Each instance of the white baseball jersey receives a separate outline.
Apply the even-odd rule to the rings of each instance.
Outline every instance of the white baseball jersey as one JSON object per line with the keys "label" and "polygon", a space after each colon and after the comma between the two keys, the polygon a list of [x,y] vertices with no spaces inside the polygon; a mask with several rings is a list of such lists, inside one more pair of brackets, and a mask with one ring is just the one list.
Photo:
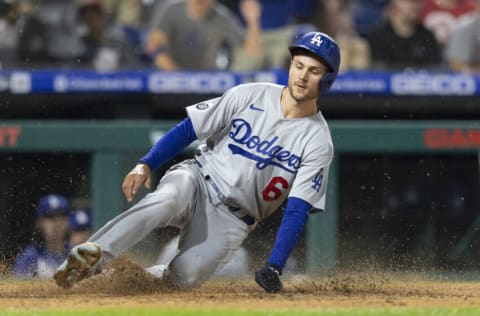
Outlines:
{"label": "white baseball jersey", "polygon": [[280,106],[281,96],[284,86],[268,83],[252,83],[237,86],[229,90],[222,96],[187,107],[187,113],[192,122],[197,137],[201,140],[206,139],[207,150],[196,158],[203,174],[211,178],[223,196],[226,204],[238,207],[247,211],[258,220],[262,220],[278,209],[288,196],[299,198],[308,202],[316,209],[324,209],[326,187],[329,167],[333,157],[333,145],[327,123],[320,112],[310,117],[285,119]]}

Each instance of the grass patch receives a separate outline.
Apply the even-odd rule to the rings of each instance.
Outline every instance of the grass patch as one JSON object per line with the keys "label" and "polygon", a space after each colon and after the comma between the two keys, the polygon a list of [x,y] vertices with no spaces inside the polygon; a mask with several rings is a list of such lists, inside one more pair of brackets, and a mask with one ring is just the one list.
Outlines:
{"label": "grass patch", "polygon": [[101,308],[93,310],[9,310],[8,309],[0,310],[0,315],[5,316],[92,316],[152,316],[156,315],[169,316],[218,316],[222,315],[235,316],[306,316],[314,315],[327,316],[430,316],[475,316],[480,315],[480,308],[474,307],[465,307],[461,308],[358,308],[302,310],[294,310],[290,309],[280,310],[257,310],[253,309],[237,310],[218,309],[214,310],[176,309],[148,308],[124,308],[120,309],[112,308]]}

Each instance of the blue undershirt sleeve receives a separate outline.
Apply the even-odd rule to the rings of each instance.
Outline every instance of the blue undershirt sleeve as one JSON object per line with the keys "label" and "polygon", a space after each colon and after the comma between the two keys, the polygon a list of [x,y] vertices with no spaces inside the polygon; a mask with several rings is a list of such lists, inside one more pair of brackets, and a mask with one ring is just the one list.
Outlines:
{"label": "blue undershirt sleeve", "polygon": [[301,199],[293,197],[287,199],[287,203],[281,223],[277,233],[273,249],[271,254],[267,262],[270,265],[281,271],[302,233],[307,222],[310,209],[312,208],[311,204]]}
{"label": "blue undershirt sleeve", "polygon": [[147,164],[152,171],[156,169],[166,162],[173,158],[182,150],[195,140],[197,139],[192,123],[189,117],[188,117],[168,131],[150,150],[146,155],[139,160],[139,162]]}

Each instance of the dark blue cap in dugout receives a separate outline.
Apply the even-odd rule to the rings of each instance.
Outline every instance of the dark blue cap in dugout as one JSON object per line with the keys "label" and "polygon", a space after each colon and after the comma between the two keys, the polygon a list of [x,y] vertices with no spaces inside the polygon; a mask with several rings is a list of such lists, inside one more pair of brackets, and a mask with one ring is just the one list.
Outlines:
{"label": "dark blue cap in dugout", "polygon": [[77,208],[79,209],[74,209],[70,214],[70,229],[73,231],[82,231],[89,230],[91,229],[92,221],[91,210],[87,208]]}
{"label": "dark blue cap in dugout", "polygon": [[35,213],[36,218],[41,218],[51,216],[60,215],[67,216],[70,212],[70,204],[67,198],[61,195],[55,194],[50,194],[40,198],[36,208]]}

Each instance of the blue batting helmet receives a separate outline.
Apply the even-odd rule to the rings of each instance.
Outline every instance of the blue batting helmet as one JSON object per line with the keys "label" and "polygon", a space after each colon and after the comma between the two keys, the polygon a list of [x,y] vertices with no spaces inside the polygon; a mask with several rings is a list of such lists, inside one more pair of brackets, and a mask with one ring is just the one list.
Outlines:
{"label": "blue batting helmet", "polygon": [[77,208],[79,209],[74,209],[70,214],[69,223],[70,221],[70,227],[72,231],[80,231],[91,230],[92,226],[92,217],[91,210],[88,208]]}
{"label": "blue batting helmet", "polygon": [[321,60],[329,66],[329,71],[323,76],[320,82],[320,93],[327,93],[330,89],[337,76],[340,63],[340,50],[338,44],[331,37],[324,33],[320,32],[308,32],[299,37],[296,41],[294,45],[290,46],[289,49],[292,57],[302,51],[307,51],[318,57]]}
{"label": "blue batting helmet", "polygon": [[67,198],[64,196],[56,194],[50,194],[40,198],[39,202],[38,202],[35,210],[35,214],[36,218],[40,218],[59,215],[62,216],[67,216],[70,212],[70,204]]}

